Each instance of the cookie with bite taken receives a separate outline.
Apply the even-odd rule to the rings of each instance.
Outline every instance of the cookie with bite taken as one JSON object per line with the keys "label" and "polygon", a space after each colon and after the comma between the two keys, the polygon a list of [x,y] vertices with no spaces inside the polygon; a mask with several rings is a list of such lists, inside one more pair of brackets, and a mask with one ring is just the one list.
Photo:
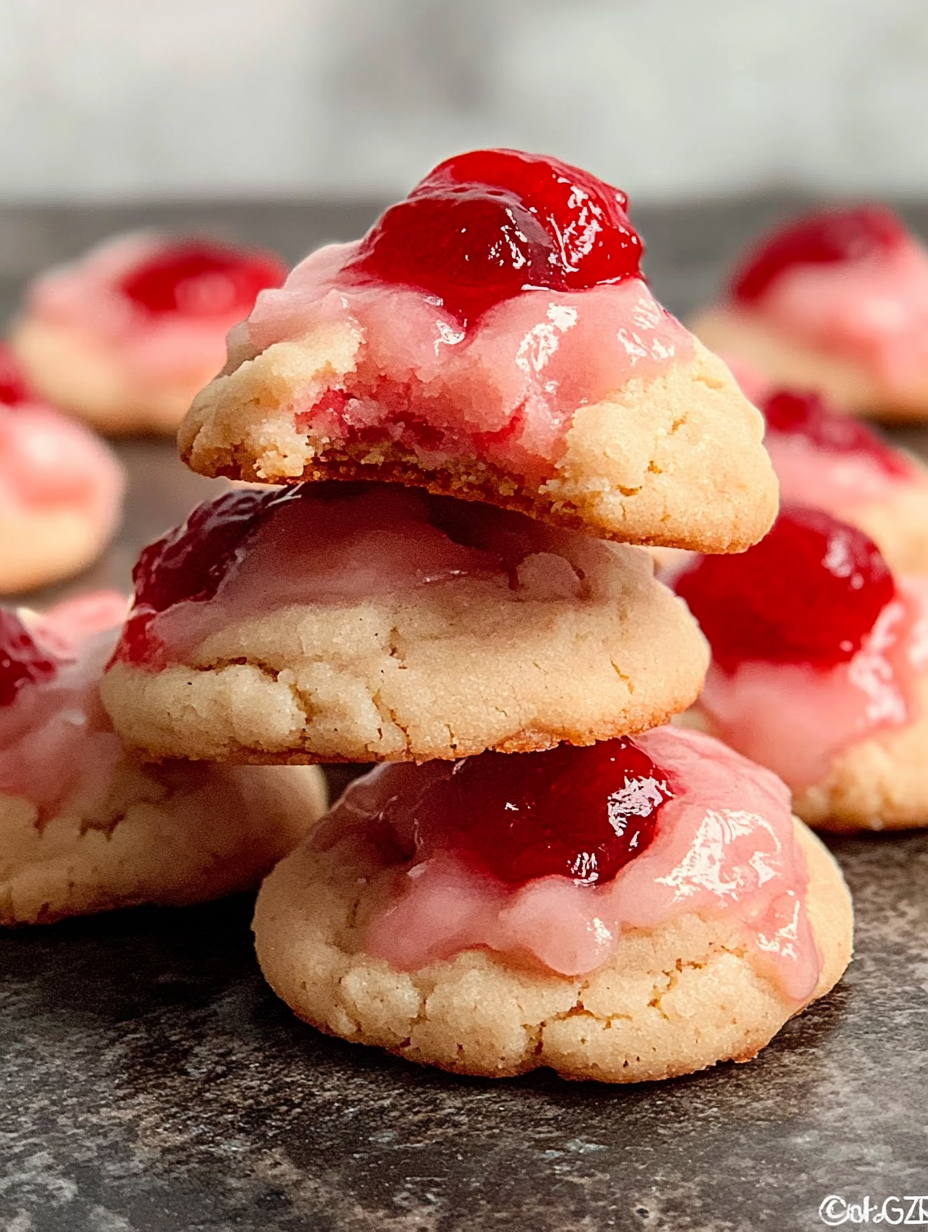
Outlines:
{"label": "cookie with bite taken", "polygon": [[224,365],[226,332],[250,312],[260,289],[282,285],[287,267],[273,254],[197,238],[179,238],[150,231],[113,237],[74,262],[47,271],[27,288],[25,305],[12,330],[11,343],[31,383],[45,399],[106,433],[175,432],[194,395]]}
{"label": "cookie with bite taken", "polygon": [[184,763],[149,765],[126,749],[111,727],[99,699],[99,680],[127,610],[125,597],[104,592],[65,603],[45,614],[0,610],[0,925],[31,924],[146,903],[184,906],[255,886],[266,871],[304,836],[326,805],[321,772],[311,767],[221,767]]}
{"label": "cookie with bite taken", "polygon": [[354,784],[301,846],[275,869],[260,891],[254,923],[258,959],[269,983],[296,1014],[322,1031],[458,1073],[504,1078],[547,1065],[566,1078],[633,1083],[691,1073],[727,1059],[749,1061],[788,1019],[835,985],[851,956],[851,902],[837,864],[815,836],[791,816],[788,790],[776,777],[701,734],[667,727],[590,747],[508,756],[489,753],[456,763],[380,767]]}
{"label": "cookie with bite taken", "polygon": [[359,241],[321,248],[298,265],[281,289],[262,292],[247,320],[230,334],[228,364],[196,399],[178,437],[183,458],[197,472],[268,483],[345,479],[396,482],[499,506],[608,539],[724,552],[741,550],[762,536],[776,513],[776,484],[761,442],[762,423],[723,365],[656,302],[640,273],[641,241],[627,217],[625,195],[588,174],[555,160],[508,150],[483,150],[457,156],[438,166]]}
{"label": "cookie with bite taken", "polygon": [[692,329],[704,344],[732,359],[750,364],[776,385],[815,390],[848,412],[897,421],[921,421],[928,417],[928,252],[891,211],[879,205],[827,208],[790,221],[760,238],[736,265],[719,301],[693,318]]}
{"label": "cookie with bite taken", "polygon": [[301,762],[454,759],[491,749],[513,752],[547,748],[561,741],[586,744],[654,726],[689,704],[699,692],[708,660],[704,640],[682,603],[653,577],[652,561],[643,549],[598,540],[494,506],[430,495],[421,489],[382,484],[319,483],[229,492],[196,510],[185,524],[145,550],[135,570],[135,603],[101,688],[104,701],[120,736],[152,757],[185,757],[244,762]]}
{"label": "cookie with bite taken", "polygon": [[123,468],[111,450],[91,432],[55,410],[31,390],[10,351],[0,343],[0,593],[10,594],[46,585],[82,571],[102,552],[116,527],[126,480]]}
{"label": "cookie with bite taken", "polygon": [[928,580],[923,576],[895,575],[869,536],[820,509],[786,505],[767,538],[738,558],[699,558],[677,577],[674,588],[687,602],[711,644],[713,659],[700,700],[683,719],[724,740],[739,752],[776,772],[793,790],[795,811],[810,824],[833,830],[901,828],[928,825],[928,765],[923,754],[928,735]]}

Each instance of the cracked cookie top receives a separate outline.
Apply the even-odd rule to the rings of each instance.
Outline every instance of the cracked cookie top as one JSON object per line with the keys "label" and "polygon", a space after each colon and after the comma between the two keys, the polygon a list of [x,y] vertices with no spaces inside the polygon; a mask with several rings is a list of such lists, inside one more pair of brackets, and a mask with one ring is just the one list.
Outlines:
{"label": "cracked cookie top", "polygon": [[761,444],[762,422],[728,374],[654,298],[637,268],[642,245],[626,216],[624,195],[574,167],[510,151],[482,151],[443,163],[357,242],[328,246],[306,257],[280,289],[262,292],[248,320],[230,334],[227,369],[198,396],[179,435],[182,457],[200,473],[274,483],[339,477],[392,480],[531,513],[538,518],[586,529],[604,538],[715,551],[741,550],[764,534],[775,511],[775,482]]}

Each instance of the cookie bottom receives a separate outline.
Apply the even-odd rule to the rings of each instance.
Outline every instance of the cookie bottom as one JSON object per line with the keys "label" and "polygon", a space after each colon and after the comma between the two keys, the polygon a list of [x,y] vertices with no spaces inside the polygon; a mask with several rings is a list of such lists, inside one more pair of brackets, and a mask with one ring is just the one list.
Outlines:
{"label": "cookie bottom", "polygon": [[174,436],[195,394],[214,375],[213,371],[195,373],[179,384],[167,382],[156,386],[142,381],[121,362],[118,350],[102,346],[90,334],[27,317],[16,323],[11,338],[11,345],[33,388],[51,404],[81,419],[106,435],[122,435],[152,432]]}
{"label": "cookie bottom", "polygon": [[112,518],[103,519],[71,509],[60,508],[46,510],[0,511],[0,594],[12,594],[37,588],[80,573],[97,559],[107,545],[112,532]]}
{"label": "cookie bottom", "polygon": [[704,311],[687,324],[705,345],[732,361],[741,360],[768,378],[771,383],[797,389],[814,389],[843,410],[853,414],[873,417],[887,422],[912,423],[928,420],[928,374],[908,391],[888,390],[863,365],[792,339],[745,312],[721,307]]}
{"label": "cookie bottom", "polygon": [[[522,966],[490,950],[471,950],[413,973],[401,972],[362,951],[364,929],[387,893],[379,857],[355,835],[320,853],[305,843],[275,869],[259,893],[254,923],[258,960],[271,986],[299,1017],[325,1032],[355,1042],[378,1046],[407,1059],[462,1074],[507,1078],[541,1067],[551,1067],[564,1078],[619,1083],[662,1079],[698,1071],[724,1060],[748,1061],[801,1009],[754,968],[735,923],[688,913],[653,929],[624,933],[609,961],[588,976],[571,978]],[[824,995],[839,979],[851,956],[853,907],[839,867],[820,841],[797,821],[797,838],[808,864],[807,909],[821,957],[821,975],[811,1000]]]}
{"label": "cookie bottom", "polygon": [[313,768],[221,768],[203,765],[146,766],[128,757],[119,765],[105,799],[41,820],[35,806],[24,798],[0,794],[0,925],[49,923],[62,918],[145,904],[180,906],[206,901],[255,886],[274,863],[295,847],[325,808],[325,785],[320,771]]}

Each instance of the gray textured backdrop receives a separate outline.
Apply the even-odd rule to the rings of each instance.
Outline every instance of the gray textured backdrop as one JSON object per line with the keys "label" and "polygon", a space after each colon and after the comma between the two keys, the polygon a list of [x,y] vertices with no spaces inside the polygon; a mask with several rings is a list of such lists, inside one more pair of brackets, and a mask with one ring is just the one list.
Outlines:
{"label": "gray textured backdrop", "polygon": [[396,193],[447,152],[478,144],[513,144],[552,152],[589,166],[646,198],[678,198],[789,183],[840,191],[928,193],[928,2],[921,0],[0,0],[0,200],[173,196],[222,191],[272,195]]}

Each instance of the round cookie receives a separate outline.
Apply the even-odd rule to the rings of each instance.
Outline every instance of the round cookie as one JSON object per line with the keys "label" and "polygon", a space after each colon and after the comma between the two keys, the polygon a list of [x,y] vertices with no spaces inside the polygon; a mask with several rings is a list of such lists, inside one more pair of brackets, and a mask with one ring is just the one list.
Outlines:
{"label": "round cookie", "polygon": [[[922,752],[928,733],[928,664],[925,652],[925,630],[928,626],[928,581],[892,576],[874,542],[818,510],[786,508],[768,538],[727,569],[710,559],[684,563],[674,583],[701,622],[714,654],[700,699],[679,721],[716,737],[779,774],[792,790],[794,811],[809,824],[834,831],[928,826],[928,767]],[[730,612],[740,612],[740,622],[731,621]]]}
{"label": "round cookie", "polygon": [[231,493],[195,512],[186,525],[146,551],[136,570],[136,606],[102,685],[103,700],[121,736],[152,755],[263,762],[455,759],[490,748],[523,752],[567,741],[584,744],[652,726],[689,705],[700,689],[707,661],[704,641],[682,604],[655,579],[646,552],[542,525],[514,513],[394,487],[335,485]]}
{"label": "round cookie", "polygon": [[271,866],[298,843],[326,806],[322,773],[312,767],[231,768],[183,763],[148,765],[124,746],[108,725],[97,695],[98,679],[117,633],[113,618],[125,614],[117,596],[99,595],[73,601],[41,617],[26,613],[27,625],[7,610],[0,615],[0,924],[48,923],[60,918],[146,903],[184,906],[255,886]]}
{"label": "round cookie", "polygon": [[[227,367],[196,399],[179,433],[181,455],[200,474],[272,483],[333,479],[397,482],[469,500],[488,502],[607,539],[715,552],[740,551],[764,535],[776,511],[776,484],[761,443],[761,422],[725,368],[655,301],[637,268],[641,245],[624,212],[624,196],[575,168],[512,151],[477,151],[439,166],[360,241],[321,248],[296,267],[281,290],[262,293],[249,319],[230,334]],[[524,216],[526,253],[509,269],[497,264],[513,216]],[[551,179],[582,186],[570,203],[545,196]],[[565,235],[593,237],[565,267]],[[575,212],[599,198],[602,213],[594,229]],[[430,241],[405,223],[427,209]],[[459,210],[476,210],[484,221],[476,229]],[[448,182],[468,183],[466,201]],[[510,200],[496,224],[486,220]]]}
{"label": "round cookie", "polygon": [[197,391],[223,366],[226,332],[251,310],[259,289],[281,284],[287,268],[272,254],[193,239],[179,240],[150,231],[113,237],[70,264],[47,271],[29,286],[25,308],[13,327],[10,341],[32,384],[47,400],[109,434],[155,431],[173,434]]}
{"label": "round cookie", "polygon": [[757,369],[776,386],[815,390],[848,412],[900,422],[925,420],[928,408],[928,253],[897,218],[882,206],[833,208],[794,220],[760,238],[737,265],[719,303],[697,314],[689,324],[701,341],[714,350]]}
{"label": "round cookie", "polygon": [[649,1081],[690,1073],[724,1060],[749,1061],[791,1016],[835,985],[851,956],[852,912],[849,894],[835,861],[812,833],[796,821],[794,840],[808,877],[802,900],[819,958],[815,983],[797,1003],[752,956],[748,925],[734,915],[681,907],[654,925],[624,930],[604,963],[575,977],[546,970],[520,956],[473,946],[407,971],[365,951],[365,933],[393,896],[406,864],[392,870],[389,843],[340,820],[341,828],[327,822],[270,874],[259,895],[254,922],[258,960],[272,987],[299,1017],[328,1033],[386,1049],[404,1058],[461,1073],[503,1078],[548,1065],[565,1078],[611,1082]]}
{"label": "round cookie", "polygon": [[0,593],[12,594],[52,583],[84,570],[103,551],[117,524],[125,483],[124,471],[114,454],[89,431],[40,401],[28,388],[9,351],[0,344],[0,565]]}

